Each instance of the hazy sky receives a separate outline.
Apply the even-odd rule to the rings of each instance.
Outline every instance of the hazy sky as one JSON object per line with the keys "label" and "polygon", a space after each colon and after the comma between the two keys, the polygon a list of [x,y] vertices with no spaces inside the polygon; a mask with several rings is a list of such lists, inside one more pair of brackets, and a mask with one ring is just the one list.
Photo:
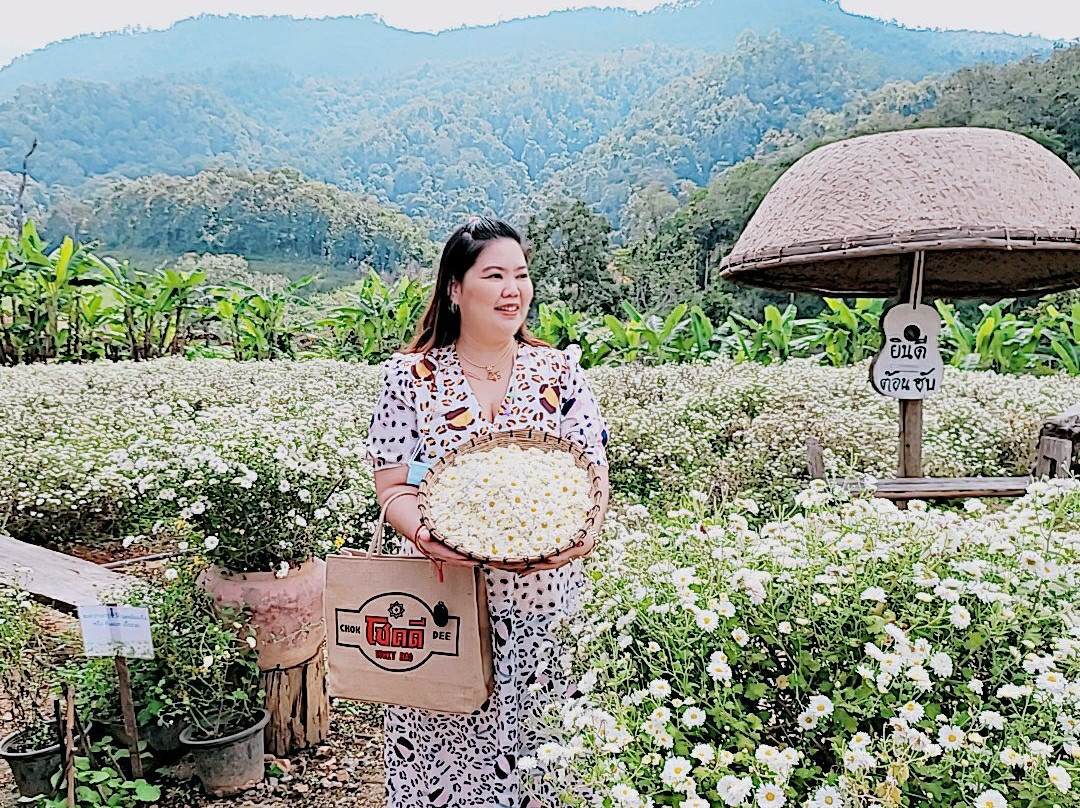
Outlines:
{"label": "hazy sky", "polygon": [[[574,0],[335,0],[94,0],[14,0],[3,14],[3,33],[0,37],[0,66],[14,57],[54,41],[84,33],[103,32],[133,26],[163,28],[172,22],[202,13],[262,15],[329,16],[376,13],[391,25],[412,30],[436,31],[463,25],[488,24],[504,19],[542,14],[553,10],[583,6],[619,6],[643,11],[661,4],[655,0],[636,0],[581,2]],[[1040,34],[1055,38],[1080,38],[1080,0],[847,0],[838,0],[847,11],[898,21],[906,25]]]}

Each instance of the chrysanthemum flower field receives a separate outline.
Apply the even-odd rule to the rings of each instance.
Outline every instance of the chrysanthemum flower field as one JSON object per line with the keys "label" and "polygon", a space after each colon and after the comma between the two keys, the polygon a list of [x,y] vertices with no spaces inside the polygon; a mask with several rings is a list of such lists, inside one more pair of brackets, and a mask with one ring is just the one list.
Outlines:
{"label": "chrysanthemum flower field", "polygon": [[[772,366],[727,363],[595,368],[588,376],[609,424],[613,505],[599,550],[586,562],[591,582],[581,612],[560,628],[571,652],[550,661],[580,677],[582,694],[554,704],[544,726],[546,740],[522,765],[538,790],[566,783],[565,802],[614,808],[637,806],[959,806],[1037,808],[1080,805],[1080,491],[1073,481],[1038,484],[1024,500],[900,511],[884,500],[843,498],[805,480],[805,439],[814,435],[823,446],[829,475],[892,474],[896,455],[896,403],[870,391],[866,365],[835,369],[794,361]],[[364,545],[376,510],[364,439],[381,378],[379,368],[332,361],[246,363],[171,359],[146,362],[0,369],[0,529],[22,540],[61,546],[82,543],[135,547],[180,541],[212,559],[271,568],[343,544]],[[929,476],[1026,474],[1040,422],[1080,401],[1080,377],[1006,377],[948,369],[943,391],[925,404],[925,470]]]}
{"label": "chrysanthemum flower field", "polygon": [[[8,513],[6,531],[23,540],[53,543],[127,537],[135,542],[156,522],[182,518],[200,530],[214,514],[228,516],[223,527],[249,519],[262,526],[275,519],[283,536],[310,527],[303,540],[320,546],[333,540],[357,541],[366,533],[357,515],[373,515],[372,477],[362,447],[381,377],[377,367],[330,361],[238,363],[224,360],[164,359],[146,363],[28,366],[0,370],[0,512]],[[596,369],[588,374],[609,425],[613,488],[624,496],[661,505],[691,487],[729,495],[750,491],[767,499],[789,497],[805,479],[805,438],[811,434],[822,442],[828,473],[892,473],[896,459],[896,404],[870,391],[864,366],[835,369],[795,360],[778,366],[727,363]],[[1080,377],[1004,377],[986,372],[947,371],[943,392],[925,404],[925,470],[930,475],[1025,473],[1041,420],[1080,401]]]}
{"label": "chrysanthemum flower field", "polygon": [[916,502],[905,512],[884,500],[847,498],[816,484],[799,493],[793,508],[776,516],[753,499],[734,499],[718,509],[707,506],[702,492],[687,497],[685,506],[654,517],[642,506],[630,506],[611,516],[599,555],[593,561],[585,609],[560,627],[570,650],[559,662],[580,682],[581,694],[553,705],[548,720],[549,740],[524,762],[534,790],[569,783],[568,804],[613,806],[678,805],[687,808],[714,806],[949,806],[1046,808],[1080,804],[1080,482],[1062,480],[1033,484],[1027,497],[999,510],[972,499],[965,510],[938,510]]}

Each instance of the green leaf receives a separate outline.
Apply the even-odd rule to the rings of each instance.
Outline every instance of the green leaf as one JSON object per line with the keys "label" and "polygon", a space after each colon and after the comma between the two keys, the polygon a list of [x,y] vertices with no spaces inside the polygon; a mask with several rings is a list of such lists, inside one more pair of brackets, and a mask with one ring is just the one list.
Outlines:
{"label": "green leaf", "polygon": [[137,800],[145,802],[154,802],[160,799],[161,793],[160,787],[148,783],[144,780],[138,780],[136,783],[135,793],[134,795]]}
{"label": "green leaf", "polygon": [[967,650],[972,651],[979,648],[987,642],[987,636],[978,630],[972,632],[963,645]]}

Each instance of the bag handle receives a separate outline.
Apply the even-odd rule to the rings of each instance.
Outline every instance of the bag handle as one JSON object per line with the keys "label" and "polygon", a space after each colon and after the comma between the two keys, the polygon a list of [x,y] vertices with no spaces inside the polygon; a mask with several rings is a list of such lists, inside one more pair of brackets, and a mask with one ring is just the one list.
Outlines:
{"label": "bag handle", "polygon": [[367,558],[376,555],[381,555],[384,542],[384,531],[387,511],[391,503],[401,496],[408,495],[415,495],[415,491],[403,491],[396,492],[386,499],[382,507],[377,522],[372,542],[367,552]]}

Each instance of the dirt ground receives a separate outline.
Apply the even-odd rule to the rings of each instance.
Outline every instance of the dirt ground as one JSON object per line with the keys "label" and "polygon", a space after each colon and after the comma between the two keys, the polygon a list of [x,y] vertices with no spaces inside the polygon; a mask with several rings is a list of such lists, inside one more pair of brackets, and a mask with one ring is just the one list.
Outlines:
{"label": "dirt ground", "polygon": [[[243,793],[226,798],[213,798],[206,795],[193,775],[190,759],[185,757],[176,764],[148,772],[148,779],[162,787],[162,799],[147,808],[319,808],[383,808],[385,801],[382,762],[381,709],[375,706],[340,703],[332,710],[330,736],[325,744],[284,760],[267,757],[267,776],[262,784]],[[0,808],[16,808],[18,796],[6,764],[0,764]]]}

